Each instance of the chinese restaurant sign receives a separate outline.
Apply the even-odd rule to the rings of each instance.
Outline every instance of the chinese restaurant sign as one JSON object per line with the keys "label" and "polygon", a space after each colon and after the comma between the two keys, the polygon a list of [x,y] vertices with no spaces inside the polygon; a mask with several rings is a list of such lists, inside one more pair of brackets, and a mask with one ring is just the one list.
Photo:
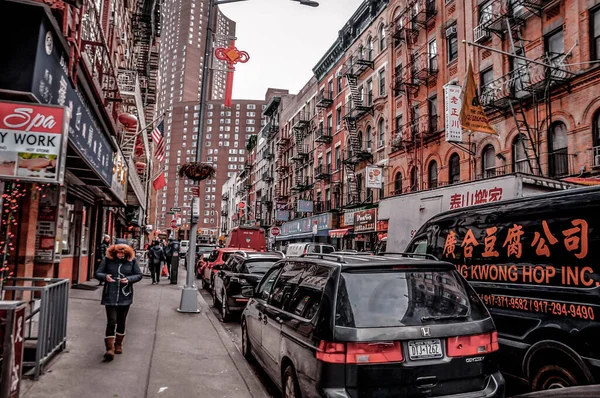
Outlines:
{"label": "chinese restaurant sign", "polygon": [[61,107],[36,105],[25,103],[0,102],[0,177],[26,181],[52,183],[62,183],[64,178],[64,168],[66,156],[66,141],[65,137],[66,117],[65,108]]}
{"label": "chinese restaurant sign", "polygon": [[377,218],[377,208],[356,212],[354,215],[354,230],[355,234],[358,233],[374,232],[375,230]]}
{"label": "chinese restaurant sign", "polygon": [[319,215],[289,222],[283,224],[281,228],[281,235],[284,236],[291,235],[299,233],[311,233],[313,230],[313,226],[316,221],[317,223],[317,230],[326,230],[331,228],[332,219],[331,217],[331,213],[324,213]]}
{"label": "chinese restaurant sign", "polygon": [[313,203],[312,201],[302,200],[298,200],[297,205],[297,211],[300,212],[307,212],[312,213],[313,211]]}

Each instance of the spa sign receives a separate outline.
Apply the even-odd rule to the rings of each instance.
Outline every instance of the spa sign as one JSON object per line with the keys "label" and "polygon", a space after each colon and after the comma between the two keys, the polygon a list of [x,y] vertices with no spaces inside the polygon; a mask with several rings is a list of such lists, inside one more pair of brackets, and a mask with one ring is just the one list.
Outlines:
{"label": "spa sign", "polygon": [[62,183],[64,178],[64,172],[66,156],[66,111],[64,107],[41,105],[36,105],[28,103],[0,102],[0,178],[15,179],[22,181],[50,183]]}

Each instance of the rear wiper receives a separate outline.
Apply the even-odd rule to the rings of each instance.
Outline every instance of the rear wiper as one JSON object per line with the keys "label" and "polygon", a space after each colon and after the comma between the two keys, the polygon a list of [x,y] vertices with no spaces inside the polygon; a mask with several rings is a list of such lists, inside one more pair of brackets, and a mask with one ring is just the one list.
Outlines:
{"label": "rear wiper", "polygon": [[450,320],[467,319],[469,315],[451,315],[447,316],[430,316],[422,317],[421,320],[422,322],[433,321],[446,320]]}

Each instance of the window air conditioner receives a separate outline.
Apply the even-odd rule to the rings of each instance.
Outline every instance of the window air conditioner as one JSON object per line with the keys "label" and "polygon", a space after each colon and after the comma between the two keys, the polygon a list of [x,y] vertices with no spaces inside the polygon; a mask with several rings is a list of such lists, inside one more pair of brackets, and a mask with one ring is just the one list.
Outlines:
{"label": "window air conditioner", "polygon": [[446,37],[450,37],[450,36],[458,34],[457,33],[457,28],[456,26],[452,26],[448,28],[447,28],[445,33]]}

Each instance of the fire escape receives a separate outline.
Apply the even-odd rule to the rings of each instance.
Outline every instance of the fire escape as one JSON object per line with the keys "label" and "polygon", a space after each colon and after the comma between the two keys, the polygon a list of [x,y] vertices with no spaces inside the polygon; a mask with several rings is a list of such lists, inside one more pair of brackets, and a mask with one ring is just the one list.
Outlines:
{"label": "fire escape", "polygon": [[373,101],[372,94],[364,95],[364,87],[358,84],[361,76],[367,69],[374,69],[374,63],[372,59],[372,54],[369,50],[366,54],[364,50],[361,46],[355,53],[351,54],[345,68],[344,72],[351,94],[350,101],[346,108],[346,112],[344,116],[345,127],[348,134],[348,145],[343,163],[346,173],[347,183],[347,201],[346,205],[354,205],[360,203],[358,183],[356,173],[356,165],[365,161],[373,162],[373,157],[371,153],[363,148],[363,144],[358,134],[357,125],[360,120],[367,115],[373,115]]}
{"label": "fire escape", "polygon": [[[513,172],[522,172],[543,176],[540,157],[540,143],[541,129],[544,124],[547,128],[552,125],[551,110],[552,90],[567,84],[574,74],[568,70],[566,60],[573,48],[565,52],[563,47],[559,52],[549,52],[547,47],[544,54],[534,59],[527,58],[523,33],[527,20],[534,16],[541,17],[542,13],[552,2],[548,0],[517,0],[512,2],[495,0],[480,10],[480,24],[474,28],[475,41],[481,43],[488,41],[493,34],[509,41],[510,55],[510,72],[482,86],[480,97],[481,103],[488,112],[510,113],[521,138],[520,142],[526,159],[515,162]],[[531,109],[532,122],[528,122],[526,115],[526,109]]]}
{"label": "fire escape", "polygon": [[312,183],[309,177],[305,175],[304,171],[309,155],[309,145],[305,143],[305,139],[308,135],[311,127],[311,117],[309,111],[300,111],[295,118],[295,122],[292,127],[295,145],[295,154],[291,159],[295,164],[294,170],[295,177],[294,181],[296,185],[291,189],[298,194],[308,190],[312,187]]}
{"label": "fire escape", "polygon": [[275,196],[277,201],[283,202],[287,201],[288,197],[287,192],[283,188],[284,181],[289,174],[290,170],[290,166],[286,158],[286,153],[290,150],[290,145],[292,141],[290,137],[286,132],[282,131],[277,145],[279,149],[277,158],[275,166],[276,167],[275,171],[276,171],[279,177],[276,186]]}
{"label": "fire escape", "polygon": [[[438,125],[437,104],[431,103],[428,98],[418,99],[421,88],[425,87],[425,91],[436,80],[438,72],[438,58],[436,45],[428,43],[424,47],[414,48],[421,30],[426,31],[429,24],[433,24],[436,13],[435,2],[431,0],[414,0],[408,2],[406,7],[395,22],[393,38],[396,46],[404,45],[402,52],[404,56],[403,63],[397,62],[394,72],[393,90],[396,96],[403,96],[406,108],[404,124],[396,127],[392,135],[392,151],[405,150],[410,164],[414,166],[422,162],[424,144],[437,136],[440,130]],[[414,191],[418,187],[412,187]]]}

